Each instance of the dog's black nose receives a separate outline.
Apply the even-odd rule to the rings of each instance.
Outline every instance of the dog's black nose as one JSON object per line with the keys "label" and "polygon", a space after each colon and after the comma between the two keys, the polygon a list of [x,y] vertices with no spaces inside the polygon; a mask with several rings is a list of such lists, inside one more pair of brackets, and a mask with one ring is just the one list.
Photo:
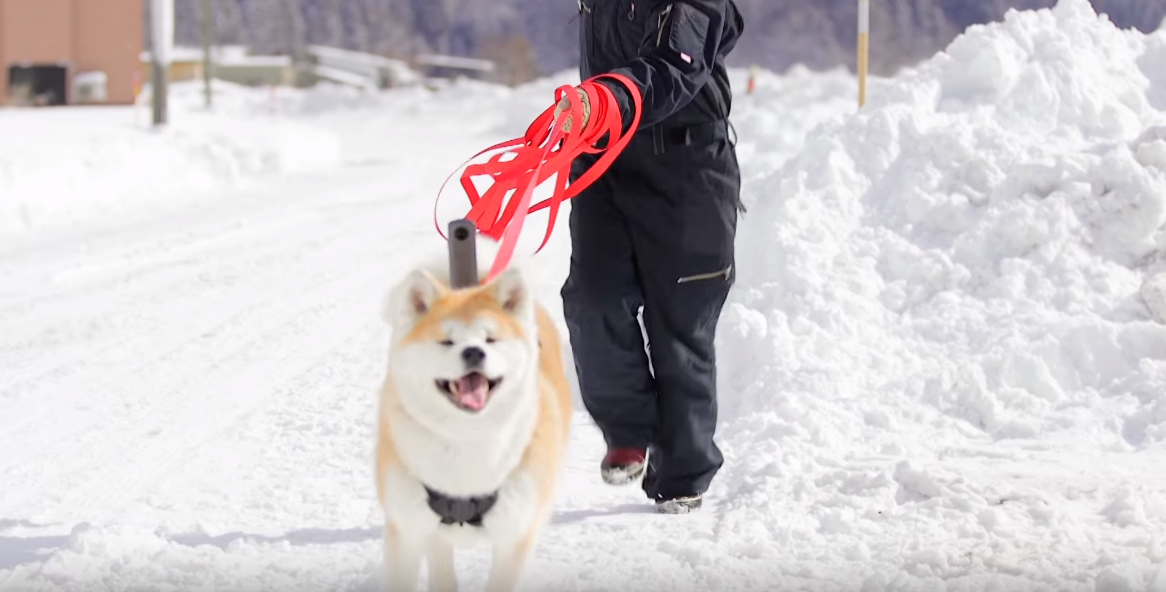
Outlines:
{"label": "dog's black nose", "polygon": [[479,347],[468,347],[462,351],[462,357],[467,366],[475,367],[481,364],[487,354]]}

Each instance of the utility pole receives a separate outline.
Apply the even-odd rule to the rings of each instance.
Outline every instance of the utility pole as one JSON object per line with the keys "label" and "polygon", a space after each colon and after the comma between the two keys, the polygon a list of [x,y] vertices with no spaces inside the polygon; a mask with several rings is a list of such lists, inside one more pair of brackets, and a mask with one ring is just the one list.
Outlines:
{"label": "utility pole", "polygon": [[857,63],[859,90],[858,103],[860,108],[865,104],[867,96],[867,82],[869,66],[870,0],[858,0],[858,50]]}
{"label": "utility pole", "polygon": [[211,54],[214,32],[214,15],[213,0],[201,0],[202,14],[203,71],[205,100],[207,111],[211,110],[213,104],[212,93],[213,63]]}
{"label": "utility pole", "polygon": [[158,126],[165,125],[168,121],[168,72],[170,63],[174,32],[174,7],[173,0],[152,0],[151,6],[152,38],[152,86],[153,108],[153,125]]}

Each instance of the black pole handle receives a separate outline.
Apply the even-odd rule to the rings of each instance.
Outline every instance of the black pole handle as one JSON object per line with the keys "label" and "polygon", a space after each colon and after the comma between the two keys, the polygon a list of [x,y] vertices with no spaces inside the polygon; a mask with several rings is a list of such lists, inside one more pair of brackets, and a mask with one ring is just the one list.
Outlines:
{"label": "black pole handle", "polygon": [[451,289],[461,289],[477,286],[479,282],[476,249],[476,225],[468,219],[460,219],[449,223],[449,256]]}

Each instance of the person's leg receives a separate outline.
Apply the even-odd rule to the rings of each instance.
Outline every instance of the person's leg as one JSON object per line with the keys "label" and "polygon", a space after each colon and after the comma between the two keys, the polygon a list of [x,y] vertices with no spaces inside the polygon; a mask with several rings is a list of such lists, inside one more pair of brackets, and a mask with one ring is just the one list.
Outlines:
{"label": "person's leg", "polygon": [[[572,246],[569,274],[561,292],[568,331],[583,402],[587,410],[605,436],[609,451],[600,467],[604,480],[612,484],[630,483],[643,472],[648,447],[655,435],[657,414],[655,393],[638,316],[643,301],[627,221],[615,204],[615,176],[610,173],[601,177],[580,195],[572,199],[569,223]],[[585,170],[584,158],[572,171],[575,178]]]}
{"label": "person's leg", "polygon": [[642,486],[649,497],[669,504],[661,511],[685,511],[699,507],[701,497],[724,462],[714,439],[717,415],[715,335],[719,317],[735,277],[735,242],[741,177],[732,145],[718,138],[702,145],[667,146],[665,154],[642,158],[645,176],[636,198],[619,201],[630,221],[645,298],[644,316],[655,377],[659,426]]}

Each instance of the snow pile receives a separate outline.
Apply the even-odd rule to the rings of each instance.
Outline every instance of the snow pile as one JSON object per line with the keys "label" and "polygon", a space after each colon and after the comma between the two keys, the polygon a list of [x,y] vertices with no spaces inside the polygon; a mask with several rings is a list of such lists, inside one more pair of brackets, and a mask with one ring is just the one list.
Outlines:
{"label": "snow pile", "polygon": [[855,77],[842,68],[823,72],[812,71],[802,66],[795,66],[780,75],[765,71],[758,71],[755,81],[756,86],[753,94],[746,94],[747,71],[733,72],[734,100],[731,120],[738,137],[737,150],[746,187],[756,179],[772,173],[800,151],[808,135],[824,122],[834,120],[842,113],[854,113],[857,109],[857,85]]}
{"label": "snow pile", "polygon": [[170,125],[161,130],[150,129],[150,108],[76,108],[0,111],[0,236],[65,227],[190,200],[218,198],[244,181],[267,175],[306,173],[331,169],[341,162],[340,146],[332,132],[310,123],[275,120],[253,111],[236,111],[207,114],[186,98],[198,94],[198,86],[175,85]]}
{"label": "snow pile", "polygon": [[[1077,587],[1136,547],[1139,565],[1104,574],[1096,589],[1146,590],[1154,563],[1166,562],[1163,451],[1166,447],[1166,285],[1166,31],[1151,36],[1117,29],[1083,0],[1063,0],[1052,10],[1010,13],[1002,24],[973,27],[935,58],[894,80],[874,82],[864,111],[814,130],[799,156],[750,185],[739,245],[740,281],[722,326],[723,439],[730,456],[725,484],[734,526],[784,560],[798,548],[839,550],[828,560],[809,550],[797,558],[825,574],[832,563],[886,561],[904,568],[851,573],[872,590],[941,578],[976,585],[1024,582]],[[1074,491],[1075,463],[1088,459],[1103,466]],[[1127,471],[1145,486],[1127,486]]]}

